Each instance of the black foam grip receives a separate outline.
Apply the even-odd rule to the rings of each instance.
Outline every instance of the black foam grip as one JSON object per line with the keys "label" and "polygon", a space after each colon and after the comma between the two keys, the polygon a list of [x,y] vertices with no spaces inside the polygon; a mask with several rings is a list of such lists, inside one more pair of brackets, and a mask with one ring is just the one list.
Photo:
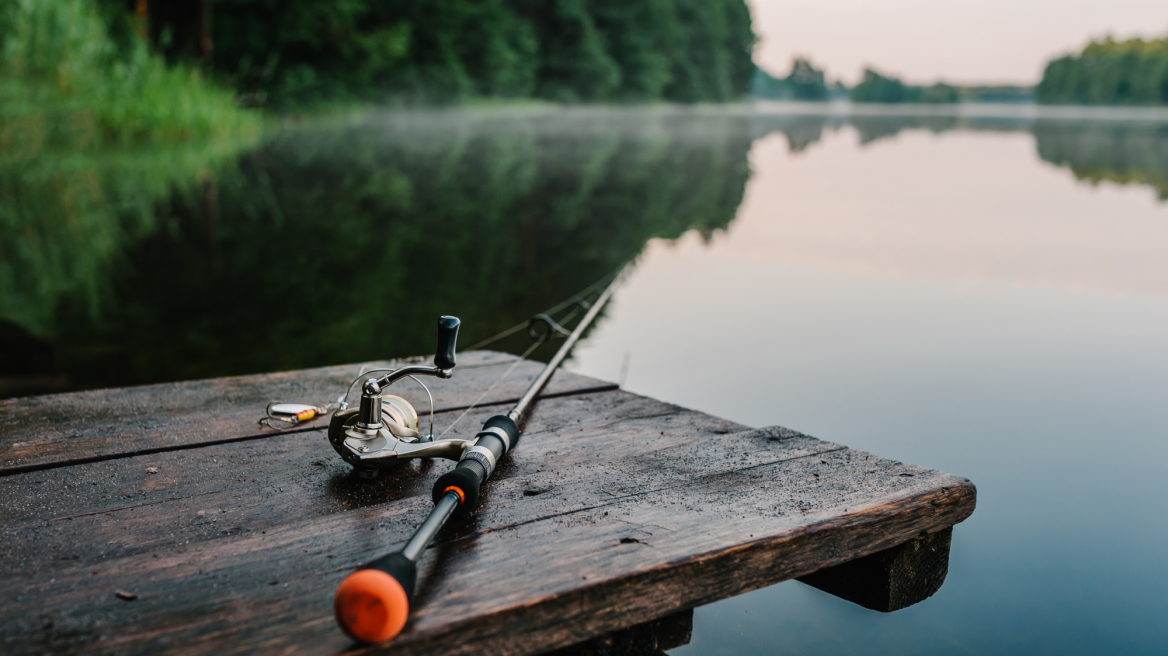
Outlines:
{"label": "black foam grip", "polygon": [[441,369],[451,369],[455,367],[456,361],[456,343],[460,321],[457,317],[450,316],[441,316],[438,322],[438,343],[434,360],[434,365]]}
{"label": "black foam grip", "polygon": [[485,471],[480,463],[470,460],[460,462],[454,469],[440,477],[436,482],[432,494],[433,499],[436,504],[445,494],[447,489],[452,486],[458,488],[463,492],[464,498],[457,511],[458,513],[468,512],[476,506],[480,493],[480,489],[485,477]]}
{"label": "black foam grip", "polygon": [[368,564],[364,569],[376,569],[387,573],[401,584],[407,596],[407,600],[412,605],[416,583],[417,573],[415,563],[407,558],[401,552],[394,552],[381,557]]}
{"label": "black foam grip", "polygon": [[502,429],[509,435],[510,447],[509,451],[515,449],[520,438],[520,431],[519,427],[515,421],[505,415],[497,415],[488,419],[483,426],[484,430],[497,427]]}

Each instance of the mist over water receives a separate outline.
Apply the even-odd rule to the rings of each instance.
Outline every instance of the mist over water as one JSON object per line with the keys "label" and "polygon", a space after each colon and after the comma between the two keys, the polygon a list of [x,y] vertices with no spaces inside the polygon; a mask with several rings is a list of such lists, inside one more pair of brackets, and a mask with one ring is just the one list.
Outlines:
{"label": "mist over water", "polygon": [[[675,653],[1164,653],[1168,643],[1158,624],[1168,612],[1165,521],[1168,406],[1168,123],[1078,116],[976,115],[842,115],[732,109],[550,109],[396,113],[292,127],[262,143],[142,157],[113,151],[83,160],[0,161],[0,396],[291,369],[419,354],[431,349],[433,317],[458,314],[466,346],[553,304],[635,257],[632,274],[574,355],[570,367],[638,392],[755,426],[778,424],[874,453],[967,476],[979,487],[978,510],[955,530],[949,578],[935,598],[894,614],[873,613],[792,581],[696,610],[693,642]],[[496,346],[519,353],[527,344],[519,336]]]}

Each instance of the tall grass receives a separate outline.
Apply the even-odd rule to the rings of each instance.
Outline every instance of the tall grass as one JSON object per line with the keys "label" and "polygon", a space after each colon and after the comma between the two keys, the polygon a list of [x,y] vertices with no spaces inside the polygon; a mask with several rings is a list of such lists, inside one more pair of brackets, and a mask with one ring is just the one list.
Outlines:
{"label": "tall grass", "polygon": [[143,39],[134,39],[125,47],[117,48],[93,0],[6,0],[0,7],[0,148],[6,153],[31,155],[46,149],[82,150],[94,145],[139,142],[171,142],[255,132],[261,128],[263,119],[259,114],[237,107],[232,91],[221,89],[187,66],[168,66],[162,58],[150,52]]}
{"label": "tall grass", "polygon": [[262,114],[237,107],[232,92],[219,88],[188,67],[170,67],[136,36],[120,47],[113,39],[93,0],[0,0],[0,322],[11,322],[40,337],[50,333],[56,316],[76,312],[98,317],[106,300],[104,272],[125,248],[159,229],[158,208],[173,194],[213,180],[216,171],[259,140],[265,120]]}

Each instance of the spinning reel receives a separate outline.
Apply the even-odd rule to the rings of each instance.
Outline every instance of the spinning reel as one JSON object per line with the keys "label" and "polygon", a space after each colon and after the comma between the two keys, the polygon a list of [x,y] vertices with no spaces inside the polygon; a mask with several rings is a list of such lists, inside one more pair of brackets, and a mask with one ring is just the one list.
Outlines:
{"label": "spinning reel", "polygon": [[331,418],[327,438],[340,457],[353,466],[362,478],[376,479],[381,469],[399,466],[414,458],[436,457],[459,460],[467,449],[473,445],[475,439],[452,439],[433,441],[433,434],[420,434],[418,413],[405,398],[383,393],[394,383],[406,377],[431,376],[447,379],[454,375],[456,342],[460,321],[457,317],[443,316],[438,321],[438,344],[433,366],[417,365],[403,367],[379,377],[369,377],[362,385],[360,405],[350,410],[344,401]]}
{"label": "spinning reel", "polygon": [[[479,439],[500,430],[496,427],[486,428],[470,439],[433,439],[433,401],[431,397],[431,434],[422,434],[419,430],[418,413],[405,398],[383,393],[390,385],[408,376],[424,386],[415,376],[433,376],[445,379],[452,377],[455,364],[455,345],[460,322],[456,317],[444,316],[439,319],[438,345],[433,366],[408,366],[391,371],[380,377],[371,377],[363,381],[360,405],[352,410],[347,405],[347,394],[339,400],[339,407],[330,420],[328,438],[332,446],[343,459],[354,467],[363,479],[376,479],[382,469],[397,467],[414,458],[442,458],[458,461],[467,459],[480,460],[487,470],[494,469],[495,455],[476,443]],[[545,314],[537,314],[527,323],[527,334],[534,342],[532,349],[554,337],[566,337],[572,333]],[[593,305],[577,297],[569,306],[577,307],[568,317],[581,310],[589,310]],[[361,374],[350,387],[350,392],[360,378],[369,374]]]}

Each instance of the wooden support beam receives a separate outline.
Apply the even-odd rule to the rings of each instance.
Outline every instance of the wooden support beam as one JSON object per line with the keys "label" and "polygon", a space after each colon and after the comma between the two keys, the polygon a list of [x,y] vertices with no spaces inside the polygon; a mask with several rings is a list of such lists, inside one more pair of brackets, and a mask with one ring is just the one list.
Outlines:
{"label": "wooden support beam", "polygon": [[930,597],[940,589],[947,576],[952,526],[939,531],[919,536],[897,546],[832,567],[823,569],[798,579],[802,582],[869,609],[884,612],[896,611],[918,603]]}
{"label": "wooden support beam", "polygon": [[667,650],[689,644],[692,636],[693,624],[693,609],[688,609],[640,624],[597,637],[575,645],[551,652],[545,656],[659,656]]}

